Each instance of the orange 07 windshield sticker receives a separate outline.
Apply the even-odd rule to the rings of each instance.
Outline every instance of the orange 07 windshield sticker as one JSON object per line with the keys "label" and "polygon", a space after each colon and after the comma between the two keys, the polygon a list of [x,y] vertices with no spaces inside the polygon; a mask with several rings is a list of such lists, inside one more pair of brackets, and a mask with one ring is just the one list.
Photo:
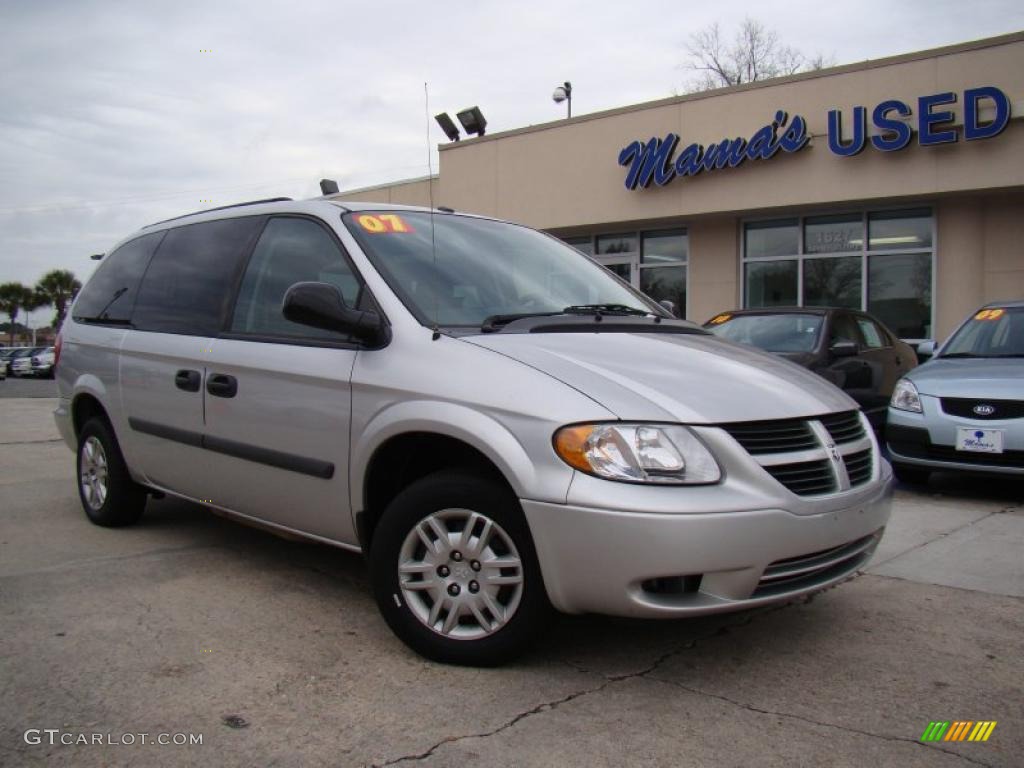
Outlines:
{"label": "orange 07 windshield sticker", "polygon": [[357,217],[357,221],[364,231],[374,234],[391,233],[412,233],[414,230],[405,220],[398,215],[394,214],[362,214]]}
{"label": "orange 07 windshield sticker", "polygon": [[996,320],[1004,314],[1005,310],[1001,308],[996,308],[994,309],[985,309],[978,312],[974,317],[975,320]]}
{"label": "orange 07 windshield sticker", "polygon": [[720,324],[725,322],[730,319],[731,315],[729,314],[721,314],[710,320],[711,324]]}

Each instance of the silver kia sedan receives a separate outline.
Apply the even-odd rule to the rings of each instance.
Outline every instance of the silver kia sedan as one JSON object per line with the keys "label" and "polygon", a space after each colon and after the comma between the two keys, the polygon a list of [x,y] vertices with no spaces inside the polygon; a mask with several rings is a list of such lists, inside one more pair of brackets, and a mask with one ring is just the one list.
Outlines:
{"label": "silver kia sedan", "polygon": [[896,477],[905,482],[926,482],[932,470],[1024,476],[1024,300],[989,304],[974,312],[941,347],[933,359],[912,371],[896,384],[889,410],[886,437]]}

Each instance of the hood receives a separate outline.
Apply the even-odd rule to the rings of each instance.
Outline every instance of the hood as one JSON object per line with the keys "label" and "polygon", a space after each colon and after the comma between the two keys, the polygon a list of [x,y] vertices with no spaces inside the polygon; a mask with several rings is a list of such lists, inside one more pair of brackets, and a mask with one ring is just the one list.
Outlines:
{"label": "hood", "polygon": [[952,359],[934,358],[910,372],[907,376],[916,386],[920,394],[941,397],[981,398],[1024,400],[1024,358],[956,358]]}
{"label": "hood", "polygon": [[503,333],[466,337],[461,340],[492,350],[544,372],[591,397],[623,420],[659,420],[698,424],[790,418],[857,409],[856,402],[822,378],[775,355],[705,334],[584,333]]}

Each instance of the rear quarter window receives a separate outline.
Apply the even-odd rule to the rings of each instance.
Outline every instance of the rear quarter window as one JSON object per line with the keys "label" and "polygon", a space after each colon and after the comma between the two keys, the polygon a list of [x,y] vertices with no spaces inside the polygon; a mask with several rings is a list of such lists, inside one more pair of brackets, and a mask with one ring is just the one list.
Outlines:
{"label": "rear quarter window", "polygon": [[164,236],[164,231],[136,238],[116,249],[103,260],[76,299],[71,312],[72,316],[76,321],[118,324],[124,324],[130,321],[140,282],[154,252]]}
{"label": "rear quarter window", "polygon": [[169,230],[153,258],[140,286],[133,323],[137,329],[159,332],[206,336],[215,335],[221,330],[227,306],[230,302],[241,263],[266,218],[262,217],[241,217],[188,225]]}

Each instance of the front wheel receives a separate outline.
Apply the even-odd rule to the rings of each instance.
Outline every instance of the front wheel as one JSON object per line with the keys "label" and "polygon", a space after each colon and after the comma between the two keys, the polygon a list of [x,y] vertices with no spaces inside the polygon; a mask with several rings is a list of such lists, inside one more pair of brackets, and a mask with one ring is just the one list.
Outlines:
{"label": "front wheel", "polygon": [[400,639],[422,656],[445,663],[490,666],[508,661],[525,651],[543,628],[550,609],[530,533],[518,501],[508,489],[497,482],[462,472],[440,472],[419,480],[401,492],[386,509],[374,535],[370,553],[371,580],[378,606],[387,623]]}

